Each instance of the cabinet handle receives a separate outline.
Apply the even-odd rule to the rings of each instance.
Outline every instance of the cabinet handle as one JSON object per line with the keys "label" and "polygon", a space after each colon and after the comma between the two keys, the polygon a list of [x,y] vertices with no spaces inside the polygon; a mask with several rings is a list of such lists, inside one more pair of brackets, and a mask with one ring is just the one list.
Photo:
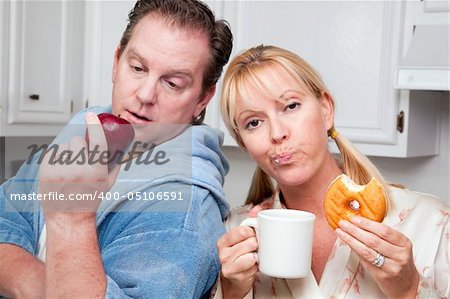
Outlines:
{"label": "cabinet handle", "polygon": [[400,111],[397,116],[397,130],[398,132],[403,133],[404,129],[404,118],[405,116],[403,111]]}
{"label": "cabinet handle", "polygon": [[29,99],[34,100],[39,100],[39,94],[31,94],[29,97]]}

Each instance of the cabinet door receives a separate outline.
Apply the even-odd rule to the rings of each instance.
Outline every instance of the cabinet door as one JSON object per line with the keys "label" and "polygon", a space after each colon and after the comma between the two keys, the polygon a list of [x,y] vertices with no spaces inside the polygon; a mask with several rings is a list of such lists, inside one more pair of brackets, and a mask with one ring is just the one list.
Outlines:
{"label": "cabinet door", "polygon": [[71,101],[78,100],[76,96],[82,93],[82,59],[84,51],[83,38],[84,23],[83,16],[83,1],[10,1],[8,6],[9,28],[9,42],[8,95],[8,124],[21,124],[25,123],[44,124],[59,124],[66,123],[71,115]]}
{"label": "cabinet door", "polygon": [[240,34],[236,44],[236,53],[242,49],[261,44],[271,44],[291,50],[301,56],[318,70],[335,99],[336,105],[336,125],[341,132],[354,142],[378,144],[395,144],[396,140],[397,91],[393,88],[393,76],[397,54],[395,50],[398,42],[400,17],[400,5],[389,1],[247,1],[233,4],[246,21],[238,30],[246,33]]}
{"label": "cabinet door", "polygon": [[120,39],[127,25],[128,12],[134,7],[135,1],[131,0],[122,0],[120,1],[88,1],[86,7],[86,39],[87,43],[86,47],[89,51],[86,56],[85,82],[86,90],[86,106],[91,105],[106,105],[111,104],[112,84],[112,72],[115,50],[120,43]]}

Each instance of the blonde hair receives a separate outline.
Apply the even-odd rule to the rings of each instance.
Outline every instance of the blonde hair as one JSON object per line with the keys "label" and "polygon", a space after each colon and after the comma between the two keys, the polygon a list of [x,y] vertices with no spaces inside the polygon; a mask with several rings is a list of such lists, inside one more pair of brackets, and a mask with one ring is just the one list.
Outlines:
{"label": "blonde hair", "polygon": [[[267,67],[276,67],[289,75],[303,85],[318,99],[324,94],[331,95],[320,76],[307,62],[297,55],[287,50],[273,46],[260,45],[249,49],[232,59],[224,75],[221,98],[221,112],[224,122],[233,138],[245,150],[244,144],[240,136],[237,124],[234,118],[236,103],[237,99],[246,99],[246,87],[252,85],[265,92],[270,92],[261,75],[262,71]],[[341,155],[341,164],[342,171],[352,178],[357,184],[367,184],[373,176],[380,182],[388,199],[387,203],[391,202],[386,182],[378,170],[369,159],[358,151],[349,140],[340,134],[335,134],[334,124],[328,132],[328,136],[333,136]],[[274,194],[274,188],[270,178],[260,167],[256,168],[250,190],[245,203],[255,205]]]}

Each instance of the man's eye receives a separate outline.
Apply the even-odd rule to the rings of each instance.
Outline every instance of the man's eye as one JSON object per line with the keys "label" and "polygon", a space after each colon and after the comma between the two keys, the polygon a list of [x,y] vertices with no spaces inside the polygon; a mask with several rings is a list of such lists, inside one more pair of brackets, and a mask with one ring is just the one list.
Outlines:
{"label": "man's eye", "polygon": [[178,85],[170,81],[167,81],[167,84],[172,88],[178,88]]}
{"label": "man's eye", "polygon": [[136,72],[142,72],[145,70],[141,67],[137,66],[132,66],[132,69]]}

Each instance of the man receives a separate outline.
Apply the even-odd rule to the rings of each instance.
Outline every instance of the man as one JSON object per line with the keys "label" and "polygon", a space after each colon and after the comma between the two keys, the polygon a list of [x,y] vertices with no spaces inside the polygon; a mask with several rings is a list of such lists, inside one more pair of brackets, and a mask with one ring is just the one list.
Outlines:
{"label": "man", "polygon": [[[184,130],[169,130],[173,135],[153,138],[158,144],[164,141],[153,165],[135,163],[131,165],[115,165],[110,172],[103,163],[68,163],[64,165],[48,163],[50,157],[37,154],[21,168],[18,174],[0,187],[0,294],[8,297],[21,298],[62,297],[85,298],[196,298],[207,296],[220,270],[215,242],[223,232],[222,221],[228,211],[222,187],[228,165],[220,149],[222,138],[219,133],[205,126],[193,126]],[[98,118],[94,113],[109,112],[128,120],[134,127],[136,140],[145,142],[152,133],[153,125],[191,124],[198,125],[202,123],[206,106],[215,92],[215,85],[231,53],[232,45],[231,31],[225,22],[215,20],[211,11],[198,0],[140,0],[129,14],[129,22],[116,51],[113,69],[113,83],[112,108],[94,108],[76,115],[54,143],[59,145],[58,160],[62,151],[80,153],[89,146],[89,153],[95,147],[105,151],[107,142]],[[14,194],[30,195],[34,194],[95,195],[97,200],[75,208],[68,212],[52,202],[34,202],[21,205],[10,201]],[[84,121],[87,125],[89,140],[87,144],[83,135],[75,132]],[[105,201],[105,194],[121,197],[118,201]],[[143,147],[141,151],[151,152],[156,149]],[[36,212],[36,203],[41,212]]]}

